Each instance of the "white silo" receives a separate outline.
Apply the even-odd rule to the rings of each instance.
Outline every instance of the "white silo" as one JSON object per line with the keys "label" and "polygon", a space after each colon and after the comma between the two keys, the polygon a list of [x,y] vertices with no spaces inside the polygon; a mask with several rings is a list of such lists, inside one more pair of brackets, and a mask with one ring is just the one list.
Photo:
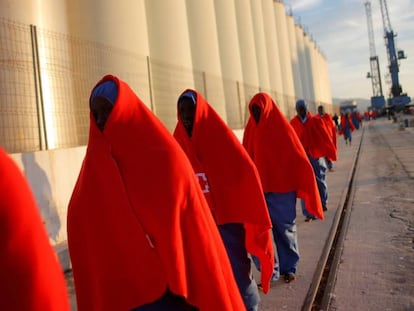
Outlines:
{"label": "white silo", "polygon": [[187,0],[187,11],[192,59],[192,63],[195,73],[195,88],[201,93],[224,120],[226,121],[226,112],[224,92],[220,59],[219,44],[217,32],[214,2],[207,0],[203,0],[197,1]]}
{"label": "white silo", "polygon": [[269,67],[267,53],[267,48],[265,34],[265,29],[263,19],[262,1],[250,0],[252,16],[255,44],[256,53],[258,70],[260,86],[261,90],[264,91],[269,92],[271,88],[270,82],[269,71]]}
{"label": "white silo", "polygon": [[301,93],[297,94],[296,93],[297,99],[304,99],[308,98],[308,86],[305,78],[307,74],[306,59],[305,55],[304,34],[305,36],[302,26],[299,24],[295,24],[295,31],[297,47],[298,58],[299,68],[299,74],[298,78],[300,79],[301,89]]}
{"label": "white silo", "polygon": [[31,24],[47,30],[67,34],[68,32],[68,28],[66,12],[66,5],[65,1],[43,0],[14,0],[12,1],[0,1],[0,17],[8,19],[8,20],[29,25]]}
{"label": "white silo", "polygon": [[304,39],[304,64],[303,77],[302,82],[306,83],[306,99],[308,102],[308,107],[311,112],[315,113],[316,109],[315,104],[315,93],[313,77],[312,55],[314,47],[312,46],[312,42],[310,36],[304,32],[303,41]]}
{"label": "white silo", "polygon": [[195,87],[192,63],[192,59],[188,25],[186,4],[185,0],[146,0],[145,2],[148,31],[149,45],[151,64],[151,75],[155,112],[170,130],[174,129],[177,122],[176,102],[179,95],[184,89]]}
{"label": "white silo", "polygon": [[319,67],[320,77],[320,101],[326,106],[326,110],[330,112],[332,111],[332,100],[330,83],[329,78],[328,65],[325,57],[323,53],[321,51],[318,56]]}
{"label": "white silo", "polygon": [[237,83],[243,82],[243,76],[241,59],[239,38],[237,30],[237,24],[235,7],[233,1],[214,0],[217,25],[221,65],[223,78],[225,86],[227,121],[230,127],[235,128],[244,128],[244,113],[240,99],[239,89]]}
{"label": "white silo", "polygon": [[320,79],[319,54],[319,49],[312,37],[309,43],[310,49],[311,71],[311,78],[313,82],[313,95],[314,93],[313,99],[315,106],[315,112],[318,105],[320,101],[321,91]]}
{"label": "white silo", "polygon": [[290,54],[291,58],[292,70],[294,86],[295,98],[303,97],[303,93],[301,80],[300,76],[301,76],[300,68],[301,69],[299,60],[298,45],[296,37],[295,23],[292,15],[287,15],[287,25],[288,35],[290,47]]}
{"label": "white silo", "polygon": [[[17,48],[22,48],[21,43],[27,47],[31,47],[32,51],[36,51],[30,59],[20,61],[31,63],[30,69],[35,71],[25,78],[22,70],[5,70],[1,83],[5,85],[12,82],[16,77],[15,85],[21,85],[23,81],[37,81],[30,84],[30,89],[35,83],[37,91],[31,89],[30,94],[37,94],[36,98],[33,98],[33,102],[26,101],[25,111],[33,111],[39,115],[39,149],[52,149],[64,146],[76,144],[77,137],[73,105],[67,105],[68,102],[72,103],[72,82],[71,78],[72,66],[70,51],[70,41],[66,38],[69,31],[65,2],[49,0],[25,1],[0,1],[0,16],[9,20],[23,23],[21,28],[14,26],[22,30],[22,37],[18,38],[15,34],[11,34],[11,38],[22,41],[14,41],[11,45]],[[28,51],[17,50],[8,55],[2,55],[3,59],[11,58],[19,62],[18,58],[24,54],[29,55]],[[30,139],[26,135],[27,126],[20,128],[16,123],[16,130],[23,132],[17,136],[23,135],[23,139]],[[12,29],[6,27],[5,31]],[[61,141],[64,136],[66,141]],[[16,94],[16,98],[21,95]]]}
{"label": "white silo", "polygon": [[236,14],[238,35],[240,46],[240,52],[243,77],[242,82],[242,92],[240,92],[241,98],[240,100],[243,105],[242,114],[243,112],[243,122],[244,124],[249,116],[248,108],[248,104],[253,96],[258,92],[260,83],[258,69],[257,56],[255,46],[255,42],[252,13],[250,0],[234,0],[234,4],[236,9]]}
{"label": "white silo", "polygon": [[285,113],[285,100],[284,96],[285,92],[283,77],[282,75],[280,54],[278,46],[280,44],[277,31],[274,11],[273,4],[273,0],[262,0],[262,12],[263,18],[264,30],[266,45],[267,56],[270,87],[273,92],[270,94],[273,98],[282,111]]}
{"label": "white silo", "polygon": [[148,60],[149,50],[147,24],[144,0],[103,1],[99,0],[67,0],[67,8],[70,24],[71,35],[82,40],[74,47],[82,57],[77,64],[80,68],[89,66],[90,74],[94,78],[108,74],[113,74],[120,77],[131,86],[146,105],[151,106],[151,102],[148,78]]}
{"label": "white silo", "polygon": [[331,104],[331,107],[333,104],[332,92],[331,85],[331,81],[329,71],[329,66],[328,61],[324,55],[322,55],[324,65],[325,81],[324,85],[326,86],[326,90],[325,99],[327,103]]}
{"label": "white silo", "polygon": [[[275,24],[276,26],[279,41],[278,42],[281,69],[284,89],[285,101],[285,105],[292,106],[294,103],[294,98],[295,94],[292,68],[292,64],[287,23],[286,12],[284,3],[278,1],[274,1]],[[286,114],[288,108],[286,106]]]}

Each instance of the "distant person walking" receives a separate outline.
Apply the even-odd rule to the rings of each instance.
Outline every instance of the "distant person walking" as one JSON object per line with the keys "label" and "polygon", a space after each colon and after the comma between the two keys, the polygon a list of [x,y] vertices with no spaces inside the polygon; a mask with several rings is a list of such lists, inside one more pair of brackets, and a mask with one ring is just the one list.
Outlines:
{"label": "distant person walking", "polygon": [[[331,132],[326,127],[322,120],[314,117],[312,115],[308,110],[306,100],[301,99],[296,102],[296,110],[297,114],[290,122],[301,142],[310,161],[314,171],[324,212],[327,210],[328,192],[326,176],[326,172],[327,168],[325,158],[326,156],[333,161],[335,161],[337,157],[336,149],[331,139]],[[316,219],[315,215],[314,215],[307,210],[306,203],[302,199],[301,203],[302,207],[302,212],[307,222]]]}
{"label": "distant person walking", "polygon": [[[315,115],[315,117],[321,119],[324,123],[328,132],[330,134],[332,142],[335,148],[335,152],[337,152],[336,127],[330,114],[326,112],[323,105],[319,105],[318,108],[318,114]],[[325,159],[327,166],[328,169],[331,173],[333,170],[333,161],[329,157],[325,157]]]}
{"label": "distant person walking", "polygon": [[261,283],[265,294],[269,289],[269,284],[273,269],[273,246],[271,232],[271,222],[264,198],[259,175],[255,166],[248,154],[232,131],[199,92],[189,89],[181,94],[177,102],[178,121],[174,132],[174,136],[183,149],[191,163],[218,227],[232,265],[234,275],[248,311],[257,311],[259,306],[260,298],[257,285],[252,274],[251,261],[247,253],[260,257],[263,267],[261,277]]}
{"label": "distant person walking", "polygon": [[314,173],[304,149],[296,134],[286,118],[281,112],[267,93],[259,93],[254,95],[249,104],[250,115],[244,132],[243,141],[244,146],[256,165],[259,172],[267,205],[272,222],[272,228],[274,240],[277,249],[280,273],[288,284],[295,279],[297,266],[299,261],[299,251],[297,238],[296,215],[296,197],[306,200],[309,211],[322,220],[324,216]]}
{"label": "distant person walking", "polygon": [[341,115],[341,129],[338,134],[344,136],[345,143],[351,145],[352,143],[352,133],[355,129],[355,127],[352,121],[351,116],[348,112],[345,112],[345,113]]}
{"label": "distant person walking", "polygon": [[219,233],[191,166],[183,151],[163,124],[142,102],[125,82],[108,74],[94,88],[90,97],[90,128],[88,144],[84,161],[68,207],[68,243],[75,283],[78,311],[114,311],[123,310],[143,311],[244,310],[244,305],[233,276],[232,269]]}
{"label": "distant person walking", "polygon": [[339,118],[336,112],[335,112],[333,117],[332,118],[335,124],[336,130],[337,132],[339,129]]}

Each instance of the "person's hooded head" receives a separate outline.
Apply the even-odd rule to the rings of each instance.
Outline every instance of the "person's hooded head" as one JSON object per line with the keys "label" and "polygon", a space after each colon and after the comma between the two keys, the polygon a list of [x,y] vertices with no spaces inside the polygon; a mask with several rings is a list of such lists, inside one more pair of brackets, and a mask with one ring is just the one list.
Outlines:
{"label": "person's hooded head", "polygon": [[319,105],[318,107],[318,111],[319,115],[323,116],[325,113],[324,106],[323,105]]}
{"label": "person's hooded head", "polygon": [[196,94],[192,91],[187,91],[180,96],[177,103],[178,107],[178,111],[179,117],[181,120],[185,129],[186,129],[188,135],[191,137],[194,124],[195,115],[196,107]]}
{"label": "person's hooded head", "polygon": [[118,88],[116,83],[112,80],[108,80],[103,82],[96,86],[92,92],[90,99],[90,109],[93,115],[96,122],[98,128],[102,131],[104,130],[106,122],[112,110],[117,98],[118,94]]}
{"label": "person's hooded head", "polygon": [[301,99],[299,99],[296,103],[296,111],[298,115],[301,119],[303,121],[307,120],[306,119],[307,113],[307,104],[305,100]]}

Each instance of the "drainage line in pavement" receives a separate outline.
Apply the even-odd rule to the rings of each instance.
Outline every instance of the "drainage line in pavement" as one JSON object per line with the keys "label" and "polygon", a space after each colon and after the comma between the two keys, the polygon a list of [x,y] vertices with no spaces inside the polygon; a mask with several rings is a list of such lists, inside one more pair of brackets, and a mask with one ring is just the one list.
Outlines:
{"label": "drainage line in pavement", "polygon": [[330,300],[336,277],[336,273],[342,252],[346,231],[349,223],[353,193],[353,183],[364,134],[365,128],[363,127],[360,141],[354,159],[351,171],[348,177],[347,186],[340,202],[330,231],[321,256],[318,263],[315,273],[301,310],[304,311],[318,311],[327,310]]}

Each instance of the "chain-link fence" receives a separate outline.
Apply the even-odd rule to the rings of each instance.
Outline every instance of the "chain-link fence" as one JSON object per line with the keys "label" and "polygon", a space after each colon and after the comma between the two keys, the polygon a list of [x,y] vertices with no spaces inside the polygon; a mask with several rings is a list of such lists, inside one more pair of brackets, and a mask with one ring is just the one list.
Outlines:
{"label": "chain-link fence", "polygon": [[126,81],[142,100],[161,120],[171,131],[176,125],[176,99],[186,88],[194,86],[218,112],[232,129],[244,128],[248,115],[247,105],[252,96],[259,91],[268,91],[288,118],[292,117],[295,98],[235,81],[227,80],[221,77],[153,60],[145,55],[139,55],[120,49],[54,32],[39,29],[35,26],[22,24],[0,18],[0,145],[10,153],[25,152],[78,146],[87,144],[89,124],[89,114],[88,101],[90,92],[95,84],[103,75],[111,73]]}

